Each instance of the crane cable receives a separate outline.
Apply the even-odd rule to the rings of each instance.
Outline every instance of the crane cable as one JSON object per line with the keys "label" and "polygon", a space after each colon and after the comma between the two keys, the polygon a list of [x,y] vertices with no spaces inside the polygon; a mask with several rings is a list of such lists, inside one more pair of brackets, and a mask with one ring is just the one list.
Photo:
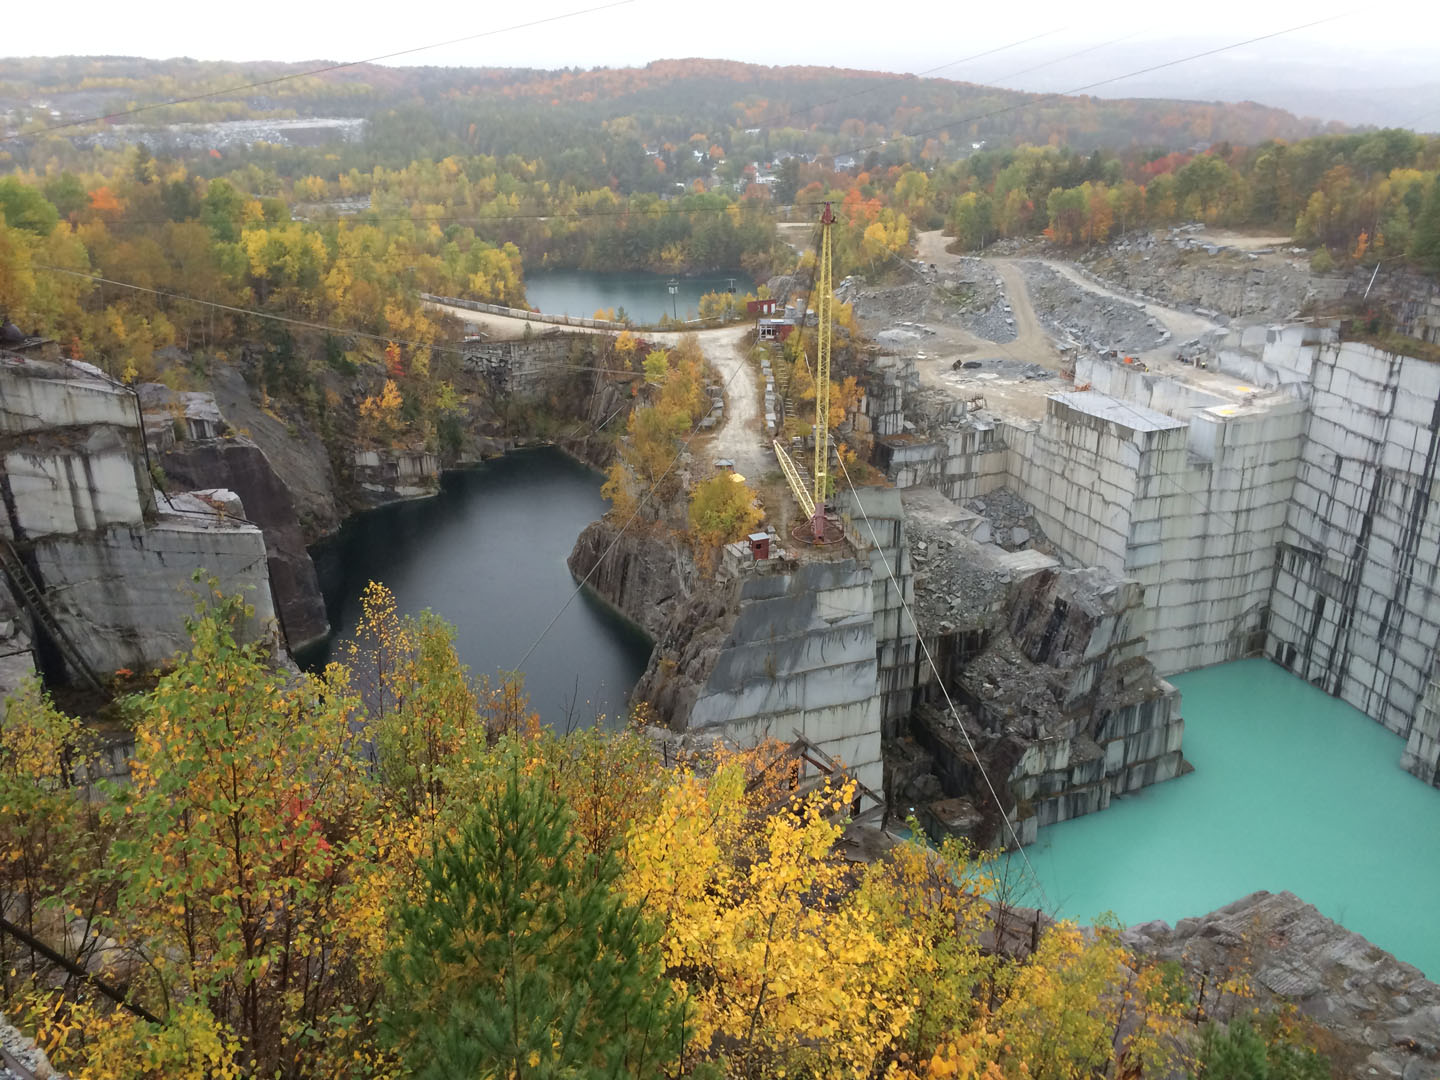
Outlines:
{"label": "crane cable", "polygon": [[946,704],[986,785],[998,813],[1004,821],[1012,839],[1034,881],[1046,908],[1054,910],[1040,878],[1029,858],[1014,823],[1007,814],[970,734],[963,723],[925,640],[901,583],[896,576],[862,500],[849,474],[842,454],[837,453],[836,457],[840,464],[842,474],[866,525],[873,549],[879,554],[889,580],[899,598],[923,654],[945,699]]}

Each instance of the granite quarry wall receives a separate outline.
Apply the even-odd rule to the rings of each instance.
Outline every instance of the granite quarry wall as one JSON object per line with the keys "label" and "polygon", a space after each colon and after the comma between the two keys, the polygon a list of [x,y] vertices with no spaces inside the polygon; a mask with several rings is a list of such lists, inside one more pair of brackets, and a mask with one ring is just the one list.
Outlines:
{"label": "granite quarry wall", "polygon": [[[145,461],[144,436],[135,396],[89,365],[0,357],[0,537],[42,593],[46,607],[87,666],[102,675],[120,668],[140,670],[163,663],[189,642],[183,623],[194,605],[192,574],[199,571],[218,577],[227,591],[243,593],[256,612],[243,634],[269,634],[276,615],[268,582],[266,546],[259,528],[234,518],[243,508],[233,492],[218,490],[182,495],[157,505]],[[65,669],[47,632],[22,600],[20,585],[8,571],[3,585],[8,599],[0,624],[9,634],[0,651],[11,655],[5,678],[21,678],[39,664],[47,675],[63,679],[79,674]]]}
{"label": "granite quarry wall", "polygon": [[1165,675],[1263,652],[1407,738],[1403,766],[1432,784],[1440,777],[1440,724],[1434,708],[1440,632],[1440,476],[1440,366],[1338,338],[1328,327],[1294,326],[1234,332],[1219,345],[1213,367],[1226,377],[1185,381],[1110,362],[1081,361],[1075,378],[1089,390],[1051,395],[1043,421],[1009,423],[959,410],[924,433],[877,442],[877,460],[899,487],[925,483],[958,500],[1008,487],[1030,503],[1049,540],[1073,563],[1097,565],[1141,583],[1145,590],[1144,631],[1155,667]]}

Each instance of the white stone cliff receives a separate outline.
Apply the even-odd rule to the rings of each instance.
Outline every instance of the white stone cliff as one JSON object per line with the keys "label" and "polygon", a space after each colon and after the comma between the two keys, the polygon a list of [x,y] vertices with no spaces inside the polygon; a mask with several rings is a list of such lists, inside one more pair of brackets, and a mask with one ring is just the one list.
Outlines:
{"label": "white stone cliff", "polygon": [[[256,611],[245,632],[256,635],[273,633],[274,607],[266,573],[266,550],[260,530],[237,520],[243,509],[232,492],[216,491],[180,495],[157,503],[147,468],[140,414],[134,394],[89,365],[69,361],[53,362],[0,354],[0,537],[43,596],[44,604],[87,667],[102,676],[121,668],[143,670],[168,660],[189,643],[184,622],[194,605],[196,571],[217,578],[226,592],[242,594]],[[0,630],[9,629],[11,645],[0,642],[0,653],[12,653],[3,677],[9,681],[37,666],[49,677],[77,677],[22,599],[16,572],[4,574]]]}

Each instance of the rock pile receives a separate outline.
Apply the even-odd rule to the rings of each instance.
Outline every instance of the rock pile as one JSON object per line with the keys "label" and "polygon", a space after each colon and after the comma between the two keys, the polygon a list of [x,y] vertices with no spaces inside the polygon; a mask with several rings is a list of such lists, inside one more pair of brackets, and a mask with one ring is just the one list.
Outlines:
{"label": "rock pile", "polygon": [[1029,288],[1032,305],[1038,317],[1051,331],[1096,351],[1105,352],[1113,350],[1128,354],[1144,352],[1164,344],[1169,336],[1164,327],[1141,306],[1090,292],[1039,262],[1027,261],[1021,265]]}
{"label": "rock pile", "polygon": [[1008,488],[1001,488],[965,503],[965,507],[983,516],[984,520],[973,536],[979,542],[992,542],[1009,551],[1031,548],[1055,555],[1055,550],[1041,528],[1029,503]]}
{"label": "rock pile", "polygon": [[911,538],[912,562],[915,568],[915,615],[922,629],[945,633],[960,629],[981,629],[991,624],[1005,602],[1009,578],[977,555],[976,542],[964,534],[965,525],[980,526],[984,523],[975,519],[951,528],[918,528],[911,524],[906,528]]}
{"label": "rock pile", "polygon": [[1245,252],[1203,242],[1181,227],[1162,237],[1149,232],[1131,233],[1079,257],[1080,264],[1121,290],[1185,311],[1213,310],[1231,318],[1267,321],[1297,317],[1308,302],[1335,289],[1335,281],[1310,273],[1307,254],[1263,249]]}
{"label": "rock pile", "polygon": [[1000,343],[1010,342],[1016,337],[1014,318],[1000,278],[981,259],[963,258],[958,272],[939,273],[927,264],[911,264],[912,278],[899,285],[871,286],[856,278],[846,278],[835,291],[839,302],[852,303],[856,317],[869,324],[888,323],[909,326],[926,321],[939,321],[962,326],[976,336]]}

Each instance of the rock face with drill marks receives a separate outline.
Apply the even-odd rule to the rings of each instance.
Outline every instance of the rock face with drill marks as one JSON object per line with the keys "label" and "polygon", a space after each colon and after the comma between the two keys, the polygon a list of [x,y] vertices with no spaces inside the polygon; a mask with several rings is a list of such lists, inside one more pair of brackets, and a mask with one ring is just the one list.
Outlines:
{"label": "rock face with drill marks", "polygon": [[[13,548],[58,625],[88,666],[101,676],[121,667],[140,670],[162,664],[189,643],[185,622],[194,605],[192,574],[217,577],[226,594],[244,593],[256,614],[241,630],[242,635],[268,635],[275,616],[268,580],[264,538],[257,527],[234,520],[241,501],[229,490],[183,493],[157,506],[146,464],[141,415],[135,395],[89,365],[0,357],[0,537]],[[44,673],[59,678],[71,676],[43,631],[28,614],[4,621],[23,622]]]}

